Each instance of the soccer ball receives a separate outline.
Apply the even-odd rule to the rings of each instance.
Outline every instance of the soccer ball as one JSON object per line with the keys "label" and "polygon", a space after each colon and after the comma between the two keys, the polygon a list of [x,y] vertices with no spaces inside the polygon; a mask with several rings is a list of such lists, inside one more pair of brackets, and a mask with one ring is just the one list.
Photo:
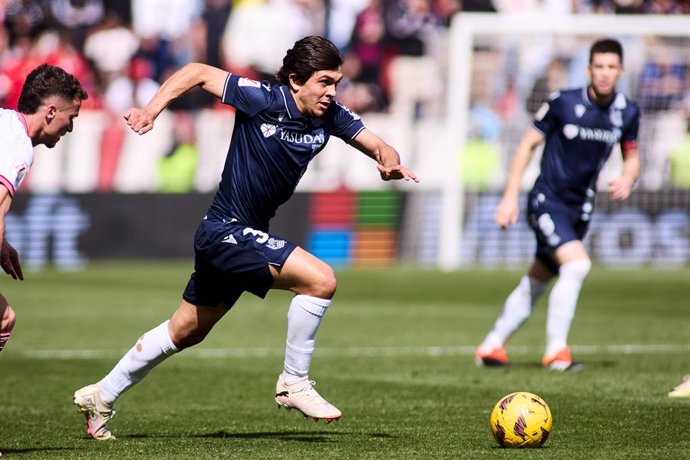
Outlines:
{"label": "soccer ball", "polygon": [[550,409],[544,400],[535,394],[524,392],[516,392],[505,396],[498,401],[492,411],[490,418],[490,427],[493,434],[500,446],[513,448],[520,447],[539,447],[546,442],[552,429],[552,417]]}

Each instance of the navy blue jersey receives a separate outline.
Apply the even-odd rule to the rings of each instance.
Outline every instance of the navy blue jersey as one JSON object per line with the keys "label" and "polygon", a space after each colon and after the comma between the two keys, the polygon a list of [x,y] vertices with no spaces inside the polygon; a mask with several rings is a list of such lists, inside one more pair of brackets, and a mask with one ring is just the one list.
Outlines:
{"label": "navy blue jersey", "polygon": [[546,142],[541,162],[540,174],[533,189],[544,192],[551,197],[557,197],[565,203],[572,205],[581,205],[594,197],[598,175],[616,143],[636,143],[639,126],[639,109],[637,105],[622,94],[617,92],[609,107],[603,107],[591,100],[586,87],[553,93],[535,115],[533,126],[545,136]]}
{"label": "navy blue jersey", "polygon": [[289,199],[314,156],[325,147],[332,134],[348,143],[365,128],[359,117],[340,103],[332,103],[322,117],[315,118],[302,116],[288,87],[284,85],[272,85],[229,74],[221,99],[223,103],[234,106],[237,110],[232,138],[219,187],[208,213],[209,217],[235,219],[242,224],[258,230],[267,231],[270,221],[279,206]]}

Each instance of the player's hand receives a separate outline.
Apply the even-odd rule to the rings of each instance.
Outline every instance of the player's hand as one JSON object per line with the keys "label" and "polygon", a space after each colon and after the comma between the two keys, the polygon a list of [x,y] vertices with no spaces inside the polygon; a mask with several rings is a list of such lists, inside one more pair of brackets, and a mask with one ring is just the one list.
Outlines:
{"label": "player's hand", "polygon": [[153,129],[154,123],[154,118],[150,115],[145,112],[141,109],[136,108],[132,108],[122,115],[123,116],[132,130],[142,135]]}
{"label": "player's hand", "polygon": [[398,180],[403,179],[407,181],[412,180],[417,183],[419,183],[419,180],[415,174],[415,173],[410,170],[402,165],[397,165],[388,167],[378,164],[377,167],[381,176],[382,180],[386,181],[393,180]]}
{"label": "player's hand", "polygon": [[10,244],[3,240],[0,250],[0,267],[14,279],[24,280],[18,253]]}
{"label": "player's hand", "polygon": [[623,177],[619,177],[614,179],[609,182],[609,195],[611,199],[616,200],[623,200],[627,198],[630,194],[632,190],[633,184],[627,179]]}
{"label": "player's hand", "polygon": [[496,223],[500,228],[505,229],[515,224],[519,214],[519,205],[516,199],[503,198],[496,209],[494,218]]}

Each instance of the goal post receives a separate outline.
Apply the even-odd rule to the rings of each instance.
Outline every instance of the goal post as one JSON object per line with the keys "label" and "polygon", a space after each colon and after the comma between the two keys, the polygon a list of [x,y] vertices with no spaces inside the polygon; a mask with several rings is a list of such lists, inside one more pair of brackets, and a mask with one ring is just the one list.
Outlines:
{"label": "goal post", "polygon": [[[537,48],[542,49],[542,55],[551,58],[564,55],[574,59],[580,58],[582,81],[581,86],[586,83],[586,61],[581,60],[595,38],[612,37],[620,39],[625,46],[624,65],[626,73],[622,91],[637,100],[636,90],[642,66],[648,54],[654,52],[654,40],[669,40],[681,54],[680,59],[684,64],[686,78],[684,90],[687,98],[689,94],[687,70],[690,65],[690,18],[685,16],[629,15],[571,15],[555,16],[533,15],[507,15],[487,13],[459,13],[454,18],[449,29],[446,137],[447,145],[444,177],[440,187],[441,209],[439,219],[436,264],[443,269],[455,269],[461,265],[461,260],[467,192],[461,167],[470,138],[469,129],[471,122],[470,110],[473,105],[473,72],[477,63],[475,51],[481,47],[495,50],[501,65],[495,70],[506,81],[510,81],[520,88],[518,104],[524,106],[526,93],[525,83],[544,70],[527,68],[531,60],[522,56]],[[523,131],[519,131],[514,136],[500,139],[498,148],[504,152],[502,166],[503,178],[489,185],[490,192],[501,193],[507,171],[506,155],[510,157]],[[532,114],[522,110],[522,130],[527,129]],[[669,187],[663,178],[658,184],[650,183],[643,186],[656,190]],[[685,125],[676,123],[672,128],[677,136],[684,136]],[[655,142],[650,138],[645,138],[641,129],[640,144]],[[488,93],[506,89],[498,87],[488,89]],[[627,44],[632,41],[638,44],[629,48]],[[628,75],[628,67],[632,67],[632,75]]]}

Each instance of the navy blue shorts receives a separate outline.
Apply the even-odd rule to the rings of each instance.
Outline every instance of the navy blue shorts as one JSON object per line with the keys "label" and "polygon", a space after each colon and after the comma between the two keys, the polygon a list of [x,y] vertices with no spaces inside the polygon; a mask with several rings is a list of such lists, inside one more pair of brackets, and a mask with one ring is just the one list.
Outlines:
{"label": "navy blue shorts", "polygon": [[558,265],[552,256],[556,249],[566,243],[576,240],[582,241],[587,233],[593,208],[590,203],[586,203],[582,206],[570,206],[558,200],[551,199],[544,193],[537,191],[532,191],[528,196],[527,214],[529,226],[534,230],[537,243],[535,257],[544,263],[554,274],[558,273]]}
{"label": "navy blue shorts", "polygon": [[243,292],[247,291],[263,298],[274,282],[268,265],[282,266],[297,245],[286,240],[242,225],[233,220],[205,218],[199,226],[195,236],[195,267],[183,295],[185,300],[195,305],[215,306],[222,302],[227,308],[231,308]]}

